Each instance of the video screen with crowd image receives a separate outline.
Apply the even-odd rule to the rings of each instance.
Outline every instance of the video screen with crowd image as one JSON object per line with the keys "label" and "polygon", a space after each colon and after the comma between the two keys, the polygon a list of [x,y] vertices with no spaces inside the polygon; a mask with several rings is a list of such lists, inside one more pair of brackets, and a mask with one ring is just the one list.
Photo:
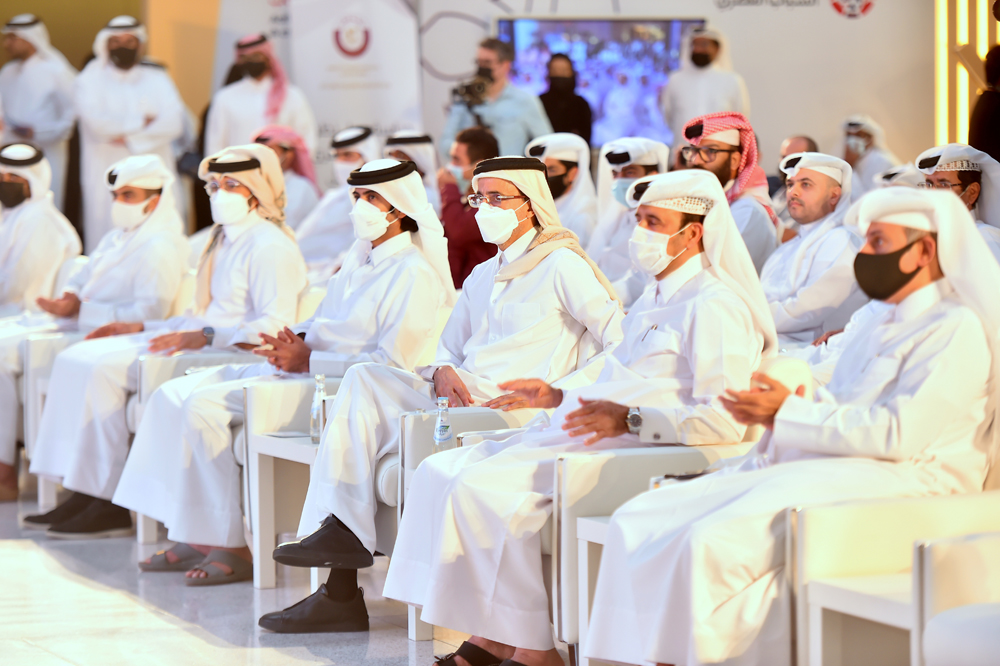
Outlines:
{"label": "video screen with crowd image", "polygon": [[571,58],[577,73],[577,93],[587,100],[593,111],[593,146],[597,146],[623,136],[642,136],[671,144],[672,135],[660,112],[659,93],[671,74],[681,66],[682,41],[686,30],[705,25],[702,19],[583,19],[565,20],[503,17],[497,20],[496,30],[498,38],[511,43],[516,53],[511,81],[518,86],[539,95],[547,90],[547,63],[552,54],[563,53]]}

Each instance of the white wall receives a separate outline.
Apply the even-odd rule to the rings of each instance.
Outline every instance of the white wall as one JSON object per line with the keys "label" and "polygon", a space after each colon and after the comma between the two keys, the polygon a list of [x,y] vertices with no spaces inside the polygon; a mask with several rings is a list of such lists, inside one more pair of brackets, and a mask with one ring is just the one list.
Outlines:
{"label": "white wall", "polygon": [[476,42],[486,35],[493,17],[507,12],[515,15],[612,16],[619,10],[621,16],[676,17],[703,17],[728,35],[735,68],[745,78],[751,97],[751,119],[760,140],[763,165],[768,172],[775,172],[780,142],[789,134],[811,134],[826,152],[840,151],[840,122],[851,113],[868,113],[885,127],[889,145],[903,160],[910,160],[934,143],[934,5],[932,0],[877,0],[869,14],[852,20],[838,14],[827,0],[421,0],[424,129],[437,137],[441,132],[452,81],[443,81],[429,72],[431,68],[453,76],[470,75]]}

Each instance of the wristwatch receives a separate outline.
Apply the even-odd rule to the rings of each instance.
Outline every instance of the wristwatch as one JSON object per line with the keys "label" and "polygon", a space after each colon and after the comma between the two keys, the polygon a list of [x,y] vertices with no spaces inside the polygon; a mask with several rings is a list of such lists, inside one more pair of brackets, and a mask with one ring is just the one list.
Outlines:
{"label": "wristwatch", "polygon": [[639,434],[642,427],[643,420],[639,408],[629,408],[626,418],[626,422],[628,429],[631,434]]}
{"label": "wristwatch", "polygon": [[206,347],[211,347],[213,343],[215,332],[213,327],[204,327],[202,331],[207,341]]}

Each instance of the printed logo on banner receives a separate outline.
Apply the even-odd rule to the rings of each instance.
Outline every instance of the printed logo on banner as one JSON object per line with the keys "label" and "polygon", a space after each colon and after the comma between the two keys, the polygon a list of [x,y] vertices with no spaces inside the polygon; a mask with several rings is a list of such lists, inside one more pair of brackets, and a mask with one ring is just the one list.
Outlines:
{"label": "printed logo on banner", "polygon": [[795,8],[816,6],[819,0],[715,0],[716,7],[721,10],[730,10],[739,7],[770,7],[775,8],[780,7]]}
{"label": "printed logo on banner", "polygon": [[339,27],[334,30],[333,39],[337,48],[347,57],[359,57],[367,50],[370,39],[370,30],[360,17],[352,16],[346,16],[342,21]]}
{"label": "printed logo on banner", "polygon": [[874,0],[832,0],[832,6],[838,13],[849,18],[858,18],[870,12],[874,4]]}

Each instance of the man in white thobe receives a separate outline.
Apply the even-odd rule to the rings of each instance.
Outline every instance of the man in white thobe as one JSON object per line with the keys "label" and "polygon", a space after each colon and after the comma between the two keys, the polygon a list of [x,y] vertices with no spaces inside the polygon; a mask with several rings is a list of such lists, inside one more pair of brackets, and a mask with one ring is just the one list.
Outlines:
{"label": "man in white thobe", "polygon": [[949,190],[959,196],[973,215],[977,227],[994,257],[1000,262],[1000,163],[987,154],[964,144],[948,144],[930,149],[922,153],[916,160],[917,168],[925,180],[921,187]]}
{"label": "man in white thobe", "polygon": [[761,281],[769,302],[779,336],[785,344],[802,345],[812,342],[826,332],[843,328],[853,312],[868,301],[855,279],[852,267],[855,255],[864,241],[853,228],[844,227],[843,221],[851,204],[852,171],[847,163],[837,158],[819,153],[803,153],[790,155],[780,165],[787,177],[788,211],[800,228],[796,237],[778,247],[766,263],[761,274]]}
{"label": "man in white thobe", "polygon": [[[112,227],[110,212],[111,199],[106,194],[102,180],[109,166],[131,155],[158,154],[171,171],[176,173],[173,142],[183,134],[184,105],[170,75],[160,66],[140,59],[146,40],[146,28],[130,15],[113,18],[98,34],[92,47],[96,56],[82,71],[75,82],[74,103],[80,123],[84,250],[89,254]],[[179,184],[175,183],[175,196],[182,201]]]}
{"label": "man in white thobe", "polygon": [[788,665],[791,658],[789,591],[786,584],[783,510],[791,506],[875,498],[937,495],[982,491],[994,438],[996,370],[995,341],[1000,330],[1000,311],[992,287],[1000,278],[1000,271],[960,202],[951,194],[892,188],[866,195],[858,220],[868,239],[856,265],[858,279],[871,296],[890,306],[868,321],[854,346],[844,351],[829,384],[809,400],[765,376],[756,376],[760,388],[754,392],[730,393],[725,403],[740,422],[765,425],[770,430],[752,454],[714,466],[719,471],[639,495],[613,513],[603,553],[588,635],[583,648],[588,657],[624,663]]}
{"label": "man in white thobe", "polygon": [[37,299],[51,297],[58,271],[65,261],[80,254],[81,242],[75,230],[55,205],[50,188],[51,171],[44,153],[33,146],[21,143],[5,146],[0,152],[0,318],[20,315],[26,310],[38,312]]}
{"label": "man in white thobe", "polygon": [[[413,477],[386,582],[384,595],[421,608],[424,621],[474,635],[470,643],[488,656],[463,644],[458,655],[470,663],[499,663],[562,664],[552,642],[548,600],[542,574],[541,531],[552,511],[553,469],[559,454],[672,443],[689,446],[740,442],[746,431],[724,408],[718,395],[724,390],[745,390],[762,357],[776,352],[776,334],[753,265],[736,230],[722,188],[711,174],[686,171],[641,179],[632,188],[640,220],[633,244],[635,264],[657,280],[630,309],[623,325],[625,336],[593,385],[566,393],[535,379],[505,385],[532,405],[556,408],[551,425],[538,425],[508,439],[440,453],[424,460]],[[459,663],[453,655],[438,662],[443,666]]]}
{"label": "man in white thobe", "polygon": [[883,128],[868,115],[854,115],[845,120],[843,127],[845,139],[844,158],[853,169],[853,181],[852,186],[853,200],[857,201],[866,193],[876,188],[875,177],[887,169],[901,164],[900,160],[888,147]]}
{"label": "man in white thobe", "polygon": [[590,170],[590,146],[582,137],[574,133],[563,132],[542,136],[529,143],[524,154],[542,160],[546,165],[546,179],[556,204],[561,223],[576,234],[582,247],[587,247],[597,222],[597,202],[596,193]]}
{"label": "man in white thobe", "polygon": [[301,223],[296,231],[296,238],[309,269],[310,283],[325,283],[339,268],[347,251],[355,241],[350,215],[353,204],[347,182],[351,172],[362,167],[365,163],[378,159],[381,155],[378,140],[371,128],[358,126],[345,129],[335,134],[331,144],[334,155],[334,169],[339,185],[325,193],[313,210]]}
{"label": "man in white thobe", "polygon": [[198,269],[195,303],[184,315],[164,320],[111,323],[92,332],[86,341],[69,348],[56,356],[30,472],[62,480],[63,487],[75,491],[73,497],[49,513],[24,519],[35,528],[48,528],[48,535],[58,538],[87,538],[122,535],[131,531],[130,513],[110,503],[127,456],[130,436],[125,414],[128,397],[136,390],[138,358],[144,354],[209,348],[233,350],[257,346],[260,333],[275,334],[295,321],[298,296],[306,286],[305,265],[283,220],[284,189],[280,166],[273,151],[259,143],[227,149],[202,161],[198,175],[207,182],[216,226]]}
{"label": "man in white thobe", "polygon": [[424,184],[427,197],[436,214],[440,217],[441,213],[441,197],[437,175],[438,170],[437,151],[432,138],[428,135],[418,130],[401,130],[389,136],[383,149],[383,156],[402,161],[413,161]]}
{"label": "man in white thobe", "polygon": [[313,317],[264,340],[275,348],[255,352],[267,356],[270,363],[226,366],[169,381],[153,394],[145,411],[112,502],[156,519],[168,527],[168,538],[178,545],[139,564],[144,571],[189,571],[186,581],[189,586],[242,581],[252,576],[251,556],[245,541],[240,486],[241,457],[234,453],[231,429],[243,423],[243,387],[250,382],[271,382],[322,374],[330,378],[341,377],[355,363],[372,362],[411,371],[433,340],[440,307],[454,303],[443,230],[428,201],[414,163],[385,159],[372,162],[353,174],[350,181],[356,202],[352,217],[357,239],[343,268],[330,280],[325,298]]}
{"label": "man in white thobe", "polygon": [[758,162],[758,150],[755,133],[745,116],[739,113],[717,113],[692,119],[684,127],[684,137],[691,145],[681,148],[681,155],[690,168],[709,170],[716,175],[725,190],[736,225],[747,247],[758,274],[778,244],[777,229],[778,221],[768,191],[766,175]]}
{"label": "man in white thobe", "polygon": [[318,186],[312,157],[302,137],[291,128],[277,125],[268,125],[257,131],[252,138],[253,142],[267,144],[278,156],[282,168],[286,191],[286,223],[291,229],[296,230],[317,205],[321,192]]}
{"label": "man in white thobe", "polygon": [[743,78],[733,70],[727,41],[722,33],[717,30],[706,28],[697,28],[686,36],[681,55],[680,69],[671,74],[661,93],[660,103],[664,118],[673,135],[672,149],[677,150],[684,145],[683,127],[693,118],[717,112],[737,112],[749,117],[750,111],[749,97]]}
{"label": "man in white thobe", "polygon": [[244,73],[243,78],[218,90],[213,96],[206,121],[205,132],[205,154],[216,153],[229,146],[246,144],[251,141],[260,129],[268,125],[287,126],[301,136],[310,155],[317,149],[318,129],[314,114],[302,90],[290,82],[280,61],[274,52],[271,41],[263,34],[257,33],[242,38],[236,44],[236,58]]}
{"label": "man in white thobe", "polygon": [[544,177],[545,165],[535,158],[503,157],[482,161],[475,170],[470,200],[478,209],[476,221],[485,239],[499,246],[500,255],[477,266],[469,277],[441,337],[435,363],[414,373],[372,363],[351,367],[340,386],[312,471],[299,529],[302,540],[280,545],[274,552],[275,561],[296,566],[323,566],[333,568],[327,583],[301,604],[261,617],[260,626],[277,632],[352,631],[368,621],[364,601],[357,585],[357,570],[372,565],[376,542],[374,471],[380,459],[398,451],[400,414],[418,409],[434,410],[437,398],[448,398],[452,406],[480,405],[501,409],[505,404],[499,384],[526,375],[556,383],[599,352],[610,350],[621,341],[621,310],[606,279],[577,244],[574,236],[561,227]]}
{"label": "man in white thobe", "polygon": [[[85,265],[69,278],[59,298],[38,297],[36,307],[45,314],[29,312],[0,324],[0,472],[15,459],[16,412],[22,405],[16,382],[23,372],[22,341],[36,333],[52,334],[75,331],[89,331],[109,322],[164,318],[168,315],[186,269],[187,243],[182,231],[182,222],[173,203],[171,188],[174,177],[157,155],[129,157],[109,168],[105,182],[113,197],[112,213],[115,229],[107,234]],[[59,235],[43,237],[46,252],[50,252]],[[72,233],[78,251],[79,241],[70,227],[65,233]],[[39,227],[44,232],[47,228],[40,222]]]}
{"label": "man in white thobe", "polygon": [[72,132],[75,118],[73,103],[73,85],[77,72],[60,52],[51,46],[46,25],[34,14],[21,14],[10,19],[2,30],[5,48],[12,59],[0,70],[0,95],[5,101],[3,109],[4,143],[27,141],[41,148],[45,154],[52,172],[52,191],[56,207],[62,209],[69,138]]}
{"label": "man in white thobe", "polygon": [[[780,242],[791,239],[797,231],[796,225],[787,212],[787,191],[785,187],[785,174],[778,168],[778,176],[781,184],[780,188],[771,195],[772,208],[779,221],[778,237]],[[814,140],[806,136],[793,136],[784,140],[780,147],[779,163],[789,155],[796,153],[809,152],[818,152],[818,146]]]}
{"label": "man in white thobe", "polygon": [[915,187],[921,187],[925,181],[923,173],[915,167],[913,163],[907,163],[897,166],[891,167],[879,173],[875,178],[875,183],[878,188],[892,187],[896,186]]}
{"label": "man in white thobe", "polygon": [[[81,244],[75,230],[54,205],[49,186],[50,172],[48,163],[42,151],[28,144],[11,144],[0,150],[0,501],[14,501],[18,495],[16,463],[18,427],[17,411],[21,402],[17,382],[21,366],[18,344],[25,335],[24,325],[39,320],[37,299],[50,297],[59,270],[64,262],[80,253]],[[45,325],[52,325],[46,318]]]}
{"label": "man in white thobe", "polygon": [[629,254],[629,243],[637,223],[627,200],[627,191],[640,177],[667,172],[669,150],[665,144],[649,139],[628,136],[602,145],[598,177],[598,221],[587,246],[587,252],[614,286],[617,294],[626,308],[640,295],[648,284],[648,276],[635,273]]}

